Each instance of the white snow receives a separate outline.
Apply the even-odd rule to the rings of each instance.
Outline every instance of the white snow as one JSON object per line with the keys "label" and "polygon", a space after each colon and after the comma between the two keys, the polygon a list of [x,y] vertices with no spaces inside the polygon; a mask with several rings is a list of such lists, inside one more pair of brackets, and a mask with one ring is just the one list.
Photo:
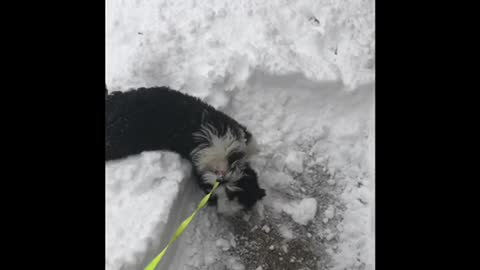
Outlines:
{"label": "white snow", "polygon": [[178,155],[171,153],[144,153],[141,155],[106,164],[106,208],[107,254],[106,265],[108,269],[119,269],[123,267],[137,268],[143,266],[149,248],[156,247],[160,244],[158,236],[162,233],[171,221],[169,217],[170,212],[179,210],[178,205],[174,205],[178,193],[185,188],[184,180],[190,178],[190,165],[180,159]]}
{"label": "white snow", "polygon": [[294,201],[284,205],[283,207],[283,211],[290,215],[294,221],[301,225],[305,225],[314,218],[317,210],[317,201],[313,198],[306,198],[299,201]]}
{"label": "white snow", "polygon": [[[319,233],[318,235],[322,238],[326,239],[328,241],[332,240],[335,237],[336,233],[330,229],[328,228],[320,232]],[[332,252],[333,254],[333,251]]]}
{"label": "white snow", "polygon": [[289,152],[286,158],[286,165],[288,169],[297,173],[301,173],[303,170],[303,159],[305,155],[305,153],[297,151],[293,151]]}
{"label": "white snow", "polygon": [[[282,224],[269,224],[268,228],[278,229],[282,239],[290,240],[308,235],[293,233],[293,228],[311,223],[312,232],[328,240],[323,247],[333,259],[329,270],[351,269],[374,270],[375,146],[374,90],[375,74],[374,0],[273,0],[269,1],[255,0],[221,1],[128,0],[118,1],[107,0],[106,35],[106,81],[109,91],[141,87],[166,85],[201,98],[247,126],[255,136],[262,151],[252,164],[258,172],[261,185],[267,189],[267,197],[256,208],[255,213],[265,220],[253,228],[261,228],[272,216],[278,218],[285,212],[291,217]],[[182,220],[193,211],[203,194],[190,178],[189,164],[173,153],[153,152],[106,164],[106,270],[141,269],[160,252]],[[240,254],[235,253],[236,242],[226,222],[211,208],[205,208],[167,253],[159,269],[171,270],[216,269],[246,269]],[[327,192],[334,201],[322,201]],[[253,222],[251,216],[244,216],[246,222]],[[328,175],[327,179],[320,177],[320,172]],[[317,208],[327,210],[317,214]]]}
{"label": "white snow", "polygon": [[264,184],[273,189],[282,190],[288,188],[290,185],[295,183],[292,177],[289,175],[282,172],[274,171],[266,171],[260,176],[263,181]]}
{"label": "white snow", "polygon": [[283,238],[284,236],[284,238],[289,240],[294,238],[294,236],[292,230],[287,227],[288,226],[282,225],[279,228],[279,233],[280,233]]}
{"label": "white snow", "polygon": [[236,244],[236,242],[234,238],[231,238],[230,240],[230,244],[234,249],[237,245]]}
{"label": "white snow", "polygon": [[275,169],[280,172],[284,170],[283,169],[285,166],[285,157],[283,155],[276,153],[272,158],[272,163]]}
{"label": "white snow", "polygon": [[331,219],[334,217],[335,209],[333,205],[331,205],[325,210],[324,214],[326,218]]}
{"label": "white snow", "polygon": [[[107,83],[111,88],[121,89],[141,85],[170,85],[175,88],[187,89],[202,97],[215,93],[216,105],[225,105],[228,100],[222,92],[244,87],[246,81],[254,68],[259,67],[271,73],[282,74],[301,72],[308,78],[314,80],[341,81],[351,90],[374,79],[373,65],[374,61],[374,29],[373,2],[357,0],[338,1],[332,0],[315,1],[311,0],[298,1],[276,0],[269,1],[253,0],[224,2],[219,0],[200,2],[194,0],[176,1],[171,0],[115,1],[107,0]],[[312,23],[310,16],[315,16],[320,23]]]}
{"label": "white snow", "polygon": [[221,238],[216,241],[216,246],[220,248],[225,251],[226,251],[230,249],[230,245],[229,241],[228,241],[224,239]]}
{"label": "white snow", "polygon": [[228,264],[227,264],[229,268],[227,269],[238,270],[245,270],[245,266],[241,263],[236,258],[232,257],[228,260]]}

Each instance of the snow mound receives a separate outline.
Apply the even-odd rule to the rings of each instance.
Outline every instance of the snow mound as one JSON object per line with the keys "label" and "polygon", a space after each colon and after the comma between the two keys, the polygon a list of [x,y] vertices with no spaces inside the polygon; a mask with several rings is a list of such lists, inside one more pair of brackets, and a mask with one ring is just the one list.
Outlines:
{"label": "snow mound", "polygon": [[288,169],[297,173],[301,173],[303,170],[303,161],[305,154],[305,153],[297,151],[293,151],[289,152],[286,158],[286,165]]}
{"label": "snow mound", "polygon": [[334,217],[335,210],[333,205],[331,205],[325,210],[324,214],[326,218],[331,219]]}
{"label": "snow mound", "polygon": [[185,181],[190,177],[190,165],[181,159],[178,155],[171,153],[150,152],[106,164],[106,251],[107,255],[106,262],[107,269],[139,269],[145,266],[146,257],[150,249],[159,245],[158,237],[164,230],[170,219],[169,215],[175,208],[173,204],[176,198],[181,191]]}
{"label": "snow mound", "polygon": [[283,225],[282,224],[279,228],[279,232],[281,235],[283,237],[288,240],[293,239],[294,237],[293,233],[287,226]]}
{"label": "snow mound", "polygon": [[305,198],[300,201],[296,201],[288,203],[283,206],[283,211],[291,216],[294,221],[301,225],[305,225],[314,218],[317,210],[317,201],[313,198]]}
{"label": "snow mound", "polygon": [[334,0],[315,1],[311,0],[294,1],[280,0],[264,1],[260,0],[226,1],[219,0],[205,1],[186,0],[182,1],[167,0],[163,1],[139,0],[113,1],[107,0],[107,18],[106,22],[107,42],[107,83],[111,89],[120,90],[142,86],[167,85],[206,99],[217,107],[224,107],[228,101],[226,92],[243,88],[254,68],[260,68],[270,73],[279,74],[300,73],[313,80],[340,81],[349,89],[374,80],[375,55],[373,1],[351,0],[340,1]]}

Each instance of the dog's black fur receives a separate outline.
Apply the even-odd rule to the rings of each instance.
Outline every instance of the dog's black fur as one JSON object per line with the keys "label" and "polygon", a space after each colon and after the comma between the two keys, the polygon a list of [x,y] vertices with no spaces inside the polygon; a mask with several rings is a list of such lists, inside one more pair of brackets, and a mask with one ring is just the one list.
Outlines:
{"label": "dog's black fur", "polygon": [[[128,156],[138,154],[144,151],[168,150],[178,153],[184,158],[192,162],[195,175],[201,188],[206,192],[211,191],[212,185],[202,181],[202,173],[196,167],[192,159],[192,151],[203,143],[208,145],[210,142],[195,139],[193,134],[198,131],[207,123],[214,127],[216,132],[220,136],[224,136],[229,129],[236,138],[243,138],[248,144],[252,138],[251,133],[243,126],[225,114],[196,98],[165,87],[156,87],[152,88],[143,88],[122,92],[105,93],[106,111],[105,125],[106,129],[105,144],[106,149],[105,156],[106,161],[124,158]],[[235,188],[231,190],[226,188],[225,192],[229,200],[236,200],[246,209],[250,209],[259,200],[265,196],[265,190],[259,187],[256,173],[247,162],[241,168],[243,176],[234,183]],[[211,202],[216,202],[215,196]]]}

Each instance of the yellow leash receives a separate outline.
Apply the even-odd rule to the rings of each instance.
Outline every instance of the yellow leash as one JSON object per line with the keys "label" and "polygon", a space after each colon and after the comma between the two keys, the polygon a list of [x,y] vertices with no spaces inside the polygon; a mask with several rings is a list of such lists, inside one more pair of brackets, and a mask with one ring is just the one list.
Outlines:
{"label": "yellow leash", "polygon": [[220,183],[216,181],[211,191],[202,199],[197,208],[188,218],[183,221],[166,247],[164,248],[160,254],[156,256],[144,270],[154,270],[161,261],[164,255],[167,250],[185,230],[187,228],[194,218],[198,211],[202,209],[207,203],[210,198],[210,197],[218,187]]}

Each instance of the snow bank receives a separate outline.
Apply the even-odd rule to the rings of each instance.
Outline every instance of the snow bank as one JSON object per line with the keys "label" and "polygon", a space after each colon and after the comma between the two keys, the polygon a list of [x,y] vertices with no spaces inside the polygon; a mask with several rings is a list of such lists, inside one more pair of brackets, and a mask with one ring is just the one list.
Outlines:
{"label": "snow bank", "polygon": [[172,227],[170,213],[179,210],[174,204],[178,195],[184,190],[185,183],[190,176],[190,165],[184,161],[177,155],[172,153],[150,152],[106,164],[106,265],[106,269],[139,269],[146,266],[145,262],[151,249],[158,249],[160,244],[159,237],[168,225]]}
{"label": "snow bank", "polygon": [[375,55],[373,1],[355,0],[338,1],[334,0],[315,1],[311,0],[296,1],[280,0],[264,1],[260,0],[226,1],[216,0],[199,2],[194,0],[176,1],[172,0],[160,1],[149,0],[137,1],[132,0],[116,1],[107,0],[107,84],[111,90],[125,90],[132,87],[162,85],[169,85],[208,100],[216,106],[226,106],[228,99],[226,93],[236,88],[242,89],[255,67],[273,74],[287,74],[299,72],[311,80],[340,81],[350,89],[373,80]]}

